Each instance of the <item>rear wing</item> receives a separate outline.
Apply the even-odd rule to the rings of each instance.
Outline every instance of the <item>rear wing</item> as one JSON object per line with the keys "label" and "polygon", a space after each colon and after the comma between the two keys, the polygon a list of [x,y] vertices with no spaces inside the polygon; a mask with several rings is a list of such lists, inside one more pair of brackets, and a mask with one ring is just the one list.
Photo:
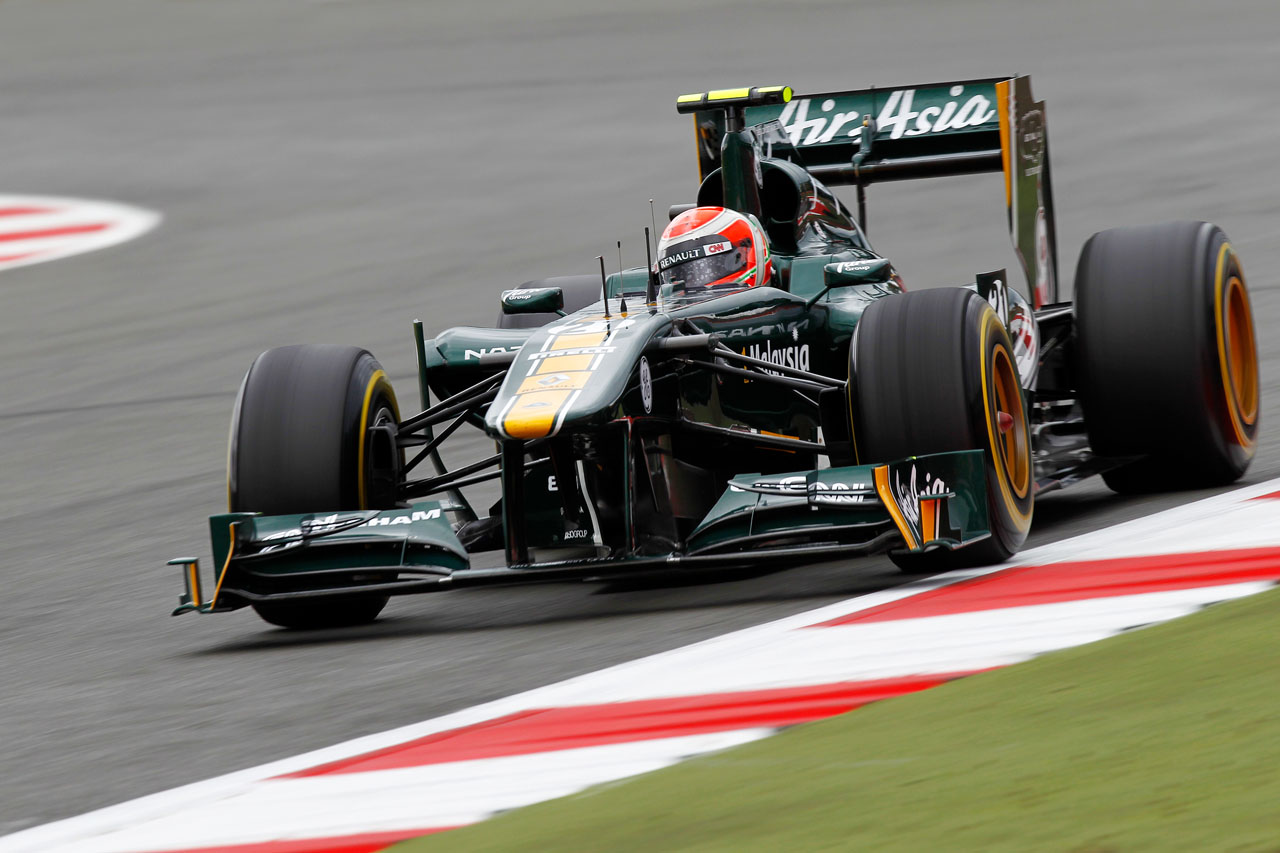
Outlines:
{"label": "rear wing", "polygon": [[[857,185],[864,220],[863,191],[867,185],[888,181],[1003,171],[1010,233],[1035,306],[1058,301],[1056,238],[1044,103],[1033,100],[1029,75],[927,84],[919,86],[792,95],[785,87],[715,92],[680,98],[680,112],[693,112],[697,136],[700,180],[720,167],[727,113],[739,112],[746,127],[763,126],[770,132],[759,133],[762,156],[795,161],[828,185]],[[761,96],[785,90],[786,95]]]}

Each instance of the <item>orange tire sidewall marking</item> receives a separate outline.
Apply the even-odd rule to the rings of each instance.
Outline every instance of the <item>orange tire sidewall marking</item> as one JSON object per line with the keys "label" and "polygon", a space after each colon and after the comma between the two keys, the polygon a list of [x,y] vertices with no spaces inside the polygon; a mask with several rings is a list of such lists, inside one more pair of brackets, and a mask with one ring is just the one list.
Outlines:
{"label": "orange tire sidewall marking", "polygon": [[[1231,427],[1237,443],[1251,452],[1256,441],[1248,434],[1248,429],[1256,422],[1258,393],[1257,384],[1256,349],[1251,309],[1243,276],[1236,261],[1237,275],[1226,277],[1227,259],[1235,257],[1230,245],[1224,242],[1219,252],[1215,267],[1215,330],[1221,379]],[[1236,388],[1228,346],[1234,342],[1228,341],[1228,318],[1224,315],[1233,307],[1224,297],[1232,296],[1236,291],[1241,297],[1244,315],[1233,324],[1239,332],[1247,332],[1248,341],[1240,347],[1232,347],[1232,351],[1248,349],[1247,357],[1251,360],[1247,377],[1253,385],[1251,396],[1255,405],[1247,420],[1239,407],[1240,389]]]}
{"label": "orange tire sidewall marking", "polygon": [[[999,322],[993,310],[986,306],[980,334],[980,350],[982,370],[983,411],[990,443],[988,449],[993,456],[998,454],[998,427],[992,414],[992,404],[991,373],[988,369],[991,362],[987,353],[988,335],[991,329],[998,326]],[[1020,531],[1028,530],[1031,522],[1031,511],[1024,512],[1019,508],[1010,484],[1005,466],[1003,463],[993,465],[1002,498],[1010,516]],[[1014,429],[1020,426],[1016,423]]]}

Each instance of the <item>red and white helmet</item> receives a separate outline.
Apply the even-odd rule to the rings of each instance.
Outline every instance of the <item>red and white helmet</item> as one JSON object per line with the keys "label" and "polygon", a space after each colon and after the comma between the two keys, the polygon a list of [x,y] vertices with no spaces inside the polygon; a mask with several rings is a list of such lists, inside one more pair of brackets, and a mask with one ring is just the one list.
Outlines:
{"label": "red and white helmet", "polygon": [[723,287],[743,288],[769,284],[772,277],[772,266],[766,235],[754,217],[720,207],[698,207],[679,214],[665,229],[658,246],[657,273],[662,284],[679,283],[689,293],[702,288]]}

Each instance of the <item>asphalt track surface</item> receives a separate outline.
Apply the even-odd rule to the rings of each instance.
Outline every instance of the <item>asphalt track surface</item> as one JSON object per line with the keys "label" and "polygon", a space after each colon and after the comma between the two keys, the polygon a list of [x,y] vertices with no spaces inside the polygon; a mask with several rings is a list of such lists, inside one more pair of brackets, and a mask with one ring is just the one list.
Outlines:
{"label": "asphalt track surface", "polygon": [[[180,585],[166,558],[207,551],[204,517],[223,508],[225,438],[233,394],[252,357],[269,346],[302,341],[368,346],[413,401],[412,318],[432,328],[492,321],[498,291],[532,277],[585,271],[621,237],[628,263],[640,263],[648,197],[664,207],[692,199],[695,175],[690,123],[672,109],[676,94],[727,85],[785,83],[803,91],[1029,72],[1048,106],[1064,281],[1087,234],[1109,226],[1194,217],[1222,224],[1240,252],[1251,288],[1263,359],[1264,440],[1247,482],[1280,475],[1276,372],[1280,350],[1280,214],[1276,206],[1280,12],[1271,1],[1231,2],[798,2],[600,4],[583,0],[449,4],[360,0],[0,0],[0,191],[121,200],[164,213],[159,229],[124,247],[0,274],[0,833],[439,714],[898,582],[885,559],[819,565],[765,577],[680,587],[603,592],[584,585],[478,590],[395,600],[379,624],[342,632],[294,633],[269,628],[250,613],[168,619]],[[868,233],[915,287],[959,282],[979,270],[1011,266],[998,176],[872,187]],[[1063,538],[1190,500],[1205,492],[1123,500],[1095,482],[1041,501],[1031,545]]]}

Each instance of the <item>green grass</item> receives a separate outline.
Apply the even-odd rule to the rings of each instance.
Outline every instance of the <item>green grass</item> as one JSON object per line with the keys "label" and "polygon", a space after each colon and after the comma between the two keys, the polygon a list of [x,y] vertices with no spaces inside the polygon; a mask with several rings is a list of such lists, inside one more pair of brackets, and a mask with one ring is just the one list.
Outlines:
{"label": "green grass", "polygon": [[530,807],[470,827],[397,845],[394,852],[505,850],[626,851],[858,850],[1105,851],[1280,851],[1280,589],[1216,606],[1186,618],[873,705],[832,719],[791,729],[775,737],[619,783]]}

